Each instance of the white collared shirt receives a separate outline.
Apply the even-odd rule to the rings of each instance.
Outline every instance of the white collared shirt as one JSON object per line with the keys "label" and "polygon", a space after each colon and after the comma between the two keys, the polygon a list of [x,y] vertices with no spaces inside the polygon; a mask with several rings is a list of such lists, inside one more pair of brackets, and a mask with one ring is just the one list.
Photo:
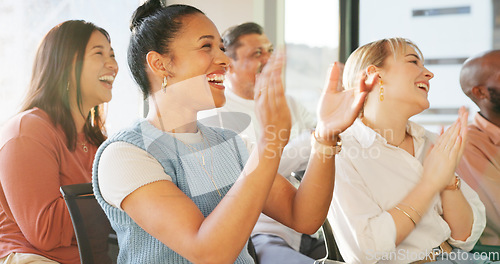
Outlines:
{"label": "white collared shirt", "polygon": [[[472,208],[474,219],[471,235],[466,241],[457,241],[450,237],[451,233],[449,226],[442,217],[443,212],[440,196],[436,194],[429,208],[415,228],[402,243],[396,247],[396,228],[393,218],[387,211],[397,205],[415,186],[421,179],[423,172],[422,164],[426,154],[437,137],[422,127],[412,122],[408,122],[407,131],[413,138],[415,157],[404,150],[388,144],[384,137],[372,130],[357,119],[351,127],[341,134],[343,149],[336,158],[336,178],[334,194],[328,218],[332,226],[340,251],[346,263],[409,263],[426,257],[437,246],[446,240],[453,246],[469,251],[477,241],[485,226],[485,212],[484,207],[477,195],[463,180],[461,190]],[[382,259],[383,254],[388,259]]]}

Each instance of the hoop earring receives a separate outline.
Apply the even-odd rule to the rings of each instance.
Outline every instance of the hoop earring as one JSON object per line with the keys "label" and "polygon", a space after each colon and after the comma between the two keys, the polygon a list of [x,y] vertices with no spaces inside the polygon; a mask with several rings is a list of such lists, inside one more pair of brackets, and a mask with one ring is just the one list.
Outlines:
{"label": "hoop earring", "polygon": [[382,102],[384,99],[384,93],[383,82],[380,78],[379,83],[380,87],[380,91],[379,100]]}
{"label": "hoop earring", "polygon": [[165,94],[166,92],[166,88],[168,83],[167,78],[165,75],[163,81],[161,85],[162,86],[162,90]]}

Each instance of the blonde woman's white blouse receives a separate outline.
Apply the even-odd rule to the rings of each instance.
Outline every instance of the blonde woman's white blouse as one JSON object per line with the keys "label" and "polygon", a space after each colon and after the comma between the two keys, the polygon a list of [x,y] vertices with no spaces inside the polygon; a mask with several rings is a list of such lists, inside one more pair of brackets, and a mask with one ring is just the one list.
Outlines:
{"label": "blonde woman's white blouse", "polygon": [[442,217],[443,211],[440,196],[436,195],[433,200],[429,210],[423,214],[422,219],[404,241],[396,247],[396,228],[392,216],[386,211],[397,205],[415,186],[421,179],[423,172],[422,164],[426,154],[437,136],[414,123],[408,122],[407,131],[413,138],[415,156],[411,155],[404,150],[388,144],[384,137],[367,127],[359,119],[341,135],[343,143],[343,149],[336,158],[336,176],[335,189],[328,218],[332,226],[340,251],[346,263],[408,263],[425,257],[444,241],[448,241],[453,246],[467,251],[471,250],[477,241],[485,226],[485,209],[477,194],[462,180],[461,190],[472,208],[474,219],[470,237],[465,241],[457,241],[450,237],[451,233],[449,226]]}

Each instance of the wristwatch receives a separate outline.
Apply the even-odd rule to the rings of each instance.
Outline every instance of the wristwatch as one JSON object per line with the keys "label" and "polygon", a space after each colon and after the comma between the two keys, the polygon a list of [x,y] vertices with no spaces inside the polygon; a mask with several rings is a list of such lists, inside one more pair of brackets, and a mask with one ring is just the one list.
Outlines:
{"label": "wristwatch", "polygon": [[444,190],[459,190],[461,185],[461,179],[457,176],[455,176],[455,180],[454,184],[453,184],[446,186]]}

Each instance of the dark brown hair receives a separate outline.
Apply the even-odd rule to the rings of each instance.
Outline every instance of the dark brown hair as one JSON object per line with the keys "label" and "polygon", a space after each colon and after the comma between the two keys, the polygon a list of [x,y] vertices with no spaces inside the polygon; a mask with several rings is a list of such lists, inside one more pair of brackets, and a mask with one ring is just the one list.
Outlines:
{"label": "dark brown hair", "polygon": [[182,19],[188,15],[199,14],[205,14],[197,8],[191,6],[179,4],[166,6],[163,5],[160,0],[147,0],[144,4],[137,8],[132,17],[130,25],[131,35],[128,53],[128,64],[135,81],[140,87],[145,99],[150,94],[150,83],[146,71],[146,56],[148,52],[155,51],[161,54],[169,54],[170,51],[169,46],[180,30],[182,29],[183,23]]}
{"label": "dark brown hair", "polygon": [[24,100],[21,111],[27,110],[36,107],[45,111],[56,126],[61,126],[67,138],[67,148],[73,151],[76,147],[77,135],[75,123],[71,114],[68,87],[71,81],[71,77],[74,72],[78,108],[84,117],[86,116],[84,131],[87,140],[98,147],[106,139],[104,125],[102,106],[95,106],[94,124],[91,124],[90,114],[82,112],[82,100],[80,82],[84,57],[87,44],[92,33],[97,30],[106,36],[109,42],[109,34],[103,29],[89,22],[78,20],[69,20],[56,26],[49,31],[42,40],[37,51],[34,62],[32,76],[28,92]]}

